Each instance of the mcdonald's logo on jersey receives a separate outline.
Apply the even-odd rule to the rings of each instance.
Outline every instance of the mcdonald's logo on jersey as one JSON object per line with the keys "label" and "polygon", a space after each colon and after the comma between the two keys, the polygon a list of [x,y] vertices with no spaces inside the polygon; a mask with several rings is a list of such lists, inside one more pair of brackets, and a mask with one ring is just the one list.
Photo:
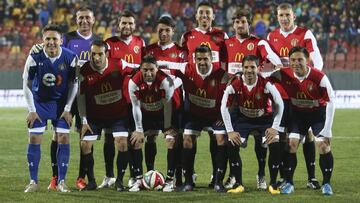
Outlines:
{"label": "mcdonald's logo on jersey", "polygon": [[196,95],[200,97],[206,98],[207,96],[206,90],[198,88],[196,91]]}
{"label": "mcdonald's logo on jersey", "polygon": [[208,46],[211,50],[211,46],[209,42],[202,42],[201,41],[200,46],[203,45]]}
{"label": "mcdonald's logo on jersey", "polygon": [[249,109],[254,108],[254,104],[253,101],[249,100],[246,100],[244,103],[243,107],[244,105],[244,107]]}
{"label": "mcdonald's logo on jersey", "polygon": [[289,52],[289,49],[286,47],[281,47],[280,50],[279,55],[280,53],[280,57],[284,57],[288,56]]}
{"label": "mcdonald's logo on jersey", "polygon": [[101,92],[103,93],[107,92],[112,91],[112,87],[110,83],[108,82],[104,82],[106,83],[102,83],[101,86]]}
{"label": "mcdonald's logo on jersey", "polygon": [[79,59],[82,60],[90,60],[90,52],[88,51],[81,51],[80,54]]}
{"label": "mcdonald's logo on jersey", "polygon": [[297,92],[296,96],[298,100],[299,99],[307,99],[307,97],[305,93],[303,92]]}
{"label": "mcdonald's logo on jersey", "polygon": [[126,54],[124,58],[125,61],[129,63],[134,63],[134,58],[132,54]]}
{"label": "mcdonald's logo on jersey", "polygon": [[145,100],[144,98],[145,103],[153,103],[154,101],[154,97],[150,95],[151,96],[145,96]]}
{"label": "mcdonald's logo on jersey", "polygon": [[236,53],[235,58],[235,60],[234,58],[235,62],[241,62],[243,60],[244,56],[244,54],[242,53],[238,53],[240,52]]}

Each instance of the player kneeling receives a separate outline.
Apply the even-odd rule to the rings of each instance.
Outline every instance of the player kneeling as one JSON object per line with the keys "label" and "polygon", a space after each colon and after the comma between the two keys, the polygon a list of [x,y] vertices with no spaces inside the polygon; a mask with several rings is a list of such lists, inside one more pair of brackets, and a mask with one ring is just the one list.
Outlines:
{"label": "player kneeling", "polygon": [[[281,194],[276,185],[276,181],[279,165],[279,156],[280,149],[278,132],[283,110],[283,103],[280,95],[276,88],[268,81],[258,74],[259,59],[253,55],[244,56],[243,63],[243,74],[239,73],[235,75],[231,82],[227,87],[224,93],[221,106],[221,112],[227,132],[229,141],[228,145],[228,154],[231,170],[234,174],[236,181],[233,189],[228,190],[228,193],[240,193],[244,191],[242,183],[242,162],[239,153],[239,146],[246,146],[247,140],[250,132],[257,131],[262,137],[264,144],[268,144],[270,153],[269,156],[269,171],[271,179],[269,189],[272,194]],[[238,105],[231,116],[229,110],[233,101]],[[272,116],[270,101],[272,101],[276,108],[275,117]]]}

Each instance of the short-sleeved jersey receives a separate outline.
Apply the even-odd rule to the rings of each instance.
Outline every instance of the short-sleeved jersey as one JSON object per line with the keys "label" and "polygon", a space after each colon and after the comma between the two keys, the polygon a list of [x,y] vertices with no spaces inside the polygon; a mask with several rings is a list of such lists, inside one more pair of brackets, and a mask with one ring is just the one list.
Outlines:
{"label": "short-sleeved jersey", "polygon": [[195,63],[195,50],[198,46],[203,45],[207,45],[212,51],[212,61],[214,65],[214,67],[221,67],[221,63],[225,63],[226,59],[223,54],[220,54],[223,50],[225,48],[224,43],[225,39],[229,39],[228,38],[227,34],[223,31],[216,28],[211,28],[211,30],[207,32],[204,32],[197,28],[195,28],[190,31],[186,32],[182,37],[182,47],[183,47],[187,50],[188,54],[188,61],[191,65]]}
{"label": "short-sleeved jersey", "polygon": [[324,73],[314,68],[310,67],[309,66],[310,72],[307,77],[306,77],[301,81],[295,77],[294,72],[289,68],[284,68],[280,69],[278,75],[270,76],[273,78],[275,77],[287,93],[289,97],[292,106],[296,109],[303,111],[314,111],[321,107],[326,106],[327,102],[329,101],[329,97],[326,88],[320,86],[320,83],[324,76]]}
{"label": "short-sleeved jersey", "polygon": [[249,38],[245,39],[242,42],[235,36],[234,36],[226,40],[225,39],[226,52],[227,72],[231,74],[234,74],[238,72],[242,71],[242,63],[244,56],[250,55],[254,55],[258,57],[260,60],[260,68],[262,68],[267,59],[266,58],[269,53],[268,52],[265,46],[269,46],[267,42],[258,38],[259,37],[251,36]]}
{"label": "short-sleeved jersey", "polygon": [[89,62],[85,63],[80,72],[80,94],[85,94],[86,106],[86,114],[87,118],[94,119],[105,119],[109,120],[114,119],[120,119],[124,118],[128,116],[128,105],[125,96],[127,86],[124,85],[124,75],[122,69],[123,69],[122,65],[121,60],[113,59],[108,59],[108,65],[104,72],[100,73],[92,68]]}
{"label": "short-sleeved jersey", "polygon": [[257,118],[265,116],[269,116],[272,112],[271,103],[271,95],[269,91],[266,91],[265,87],[268,80],[263,78],[262,76],[258,75],[258,78],[254,87],[250,91],[246,86],[241,76],[237,76],[230,84],[233,89],[235,93],[230,95],[227,102],[227,107],[231,106],[233,100],[237,100],[235,102],[238,106],[240,113],[249,118]]}
{"label": "short-sleeved jersey", "polygon": [[162,100],[165,99],[165,91],[162,87],[163,80],[171,80],[168,75],[160,70],[158,70],[155,77],[155,81],[149,86],[143,79],[142,72],[138,72],[130,79],[135,83],[136,87],[136,91],[134,93],[137,99],[140,101],[142,114],[145,116],[151,116],[159,118],[162,118],[164,114],[163,111],[164,106]]}
{"label": "short-sleeved jersey", "polygon": [[77,56],[73,52],[68,49],[64,48],[60,48],[61,50],[59,56],[58,55],[52,63],[51,59],[47,55],[44,50],[36,54],[29,55],[24,69],[23,78],[32,81],[32,89],[31,89],[35,101],[42,102],[61,100],[65,102],[67,98],[69,89],[69,83],[74,81],[76,78],[76,68],[78,64]]}
{"label": "short-sleeved jersey", "polygon": [[186,99],[189,103],[189,113],[196,116],[209,120],[214,121],[220,118],[221,119],[220,107],[223,94],[228,80],[228,76],[224,69],[213,67],[211,74],[203,79],[197,72],[195,64],[187,64],[184,74],[179,70],[176,71],[175,74],[182,79]]}
{"label": "short-sleeved jersey", "polygon": [[94,34],[87,38],[85,38],[78,33],[78,31],[73,31],[67,33],[63,35],[63,42],[62,46],[71,50],[78,56],[79,60],[79,65],[81,66],[86,62],[90,60],[90,51],[91,45],[94,40],[98,40],[102,38]]}

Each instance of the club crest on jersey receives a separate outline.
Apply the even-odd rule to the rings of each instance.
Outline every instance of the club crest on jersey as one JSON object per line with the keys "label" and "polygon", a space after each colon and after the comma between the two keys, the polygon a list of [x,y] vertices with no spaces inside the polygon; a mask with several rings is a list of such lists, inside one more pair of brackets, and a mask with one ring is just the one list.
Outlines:
{"label": "club crest on jersey", "polygon": [[60,71],[64,71],[65,69],[65,64],[63,63],[59,65],[58,64],[58,68]]}
{"label": "club crest on jersey", "polygon": [[307,89],[310,93],[313,89],[313,84],[311,82],[309,85],[308,83]]}
{"label": "club crest on jersey", "polygon": [[140,50],[139,46],[134,46],[133,51],[137,54],[138,54]]}
{"label": "club crest on jersey", "polygon": [[210,82],[210,86],[215,87],[216,83],[216,81],[215,80],[211,80]]}
{"label": "club crest on jersey", "polygon": [[253,43],[249,43],[247,46],[247,49],[250,51],[254,49],[254,44]]}
{"label": "club crest on jersey", "polygon": [[298,39],[293,39],[291,40],[291,44],[293,47],[297,46],[298,42]]}
{"label": "club crest on jersey", "polygon": [[229,46],[232,47],[235,45],[232,43],[230,43]]}
{"label": "club crest on jersey", "polygon": [[171,53],[170,54],[170,58],[176,58],[177,56],[178,55],[174,52],[173,52]]}

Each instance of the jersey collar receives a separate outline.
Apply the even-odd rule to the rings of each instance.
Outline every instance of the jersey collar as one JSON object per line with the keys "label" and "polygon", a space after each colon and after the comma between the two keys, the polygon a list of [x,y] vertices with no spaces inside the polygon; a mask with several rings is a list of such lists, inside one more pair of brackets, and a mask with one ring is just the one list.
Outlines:
{"label": "jersey collar", "polygon": [[169,44],[165,45],[160,45],[159,41],[158,44],[158,45],[161,49],[162,50],[168,49],[173,47],[175,44],[173,42]]}
{"label": "jersey collar", "polygon": [[209,31],[204,31],[198,28],[195,28],[195,30],[202,33],[203,34],[205,34],[212,31],[212,29],[214,28],[210,27]]}
{"label": "jersey collar", "polygon": [[311,67],[307,66],[308,67],[308,71],[306,75],[302,77],[297,76],[295,73],[293,73],[295,78],[296,78],[300,81],[302,82],[302,81],[308,77],[311,71]]}
{"label": "jersey collar", "polygon": [[62,48],[60,45],[60,50],[58,55],[55,57],[49,57],[45,51],[45,49],[43,49],[43,52],[46,57],[50,59],[52,63],[56,60],[59,59],[62,53]]}
{"label": "jersey collar", "polygon": [[198,75],[202,77],[203,80],[208,76],[211,74],[213,68],[213,64],[211,64],[211,65],[208,72],[205,74],[201,74],[198,70],[198,66],[196,63],[196,71]]}
{"label": "jersey collar", "polygon": [[90,35],[86,36],[85,36],[81,34],[80,34],[79,30],[76,30],[77,34],[81,37],[86,40],[90,39],[92,36],[92,32]]}
{"label": "jersey collar", "polygon": [[126,44],[129,45],[132,40],[132,35],[130,35],[127,39],[123,39],[120,37],[118,38]]}
{"label": "jersey collar", "polygon": [[278,30],[280,30],[280,34],[286,37],[290,34],[292,33],[297,29],[297,25],[295,25],[293,29],[291,31],[287,32],[281,30],[281,28]]}
{"label": "jersey collar", "polygon": [[100,70],[100,71],[93,67],[91,61],[90,64],[91,69],[101,74],[103,74],[108,67],[108,60],[106,57],[106,64],[104,69]]}

